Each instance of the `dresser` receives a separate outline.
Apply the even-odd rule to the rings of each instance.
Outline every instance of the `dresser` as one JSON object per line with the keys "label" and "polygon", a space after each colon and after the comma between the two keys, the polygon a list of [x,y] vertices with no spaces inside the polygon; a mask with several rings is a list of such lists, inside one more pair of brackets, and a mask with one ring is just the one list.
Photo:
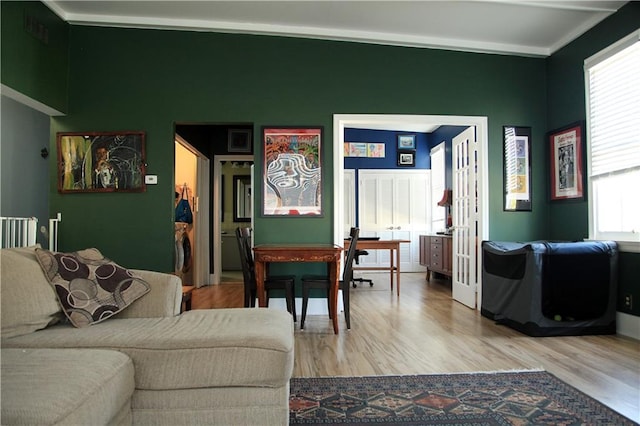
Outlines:
{"label": "dresser", "polygon": [[449,277],[452,277],[452,237],[445,235],[420,235],[420,264],[427,267],[427,280],[429,280],[433,272],[439,273]]}

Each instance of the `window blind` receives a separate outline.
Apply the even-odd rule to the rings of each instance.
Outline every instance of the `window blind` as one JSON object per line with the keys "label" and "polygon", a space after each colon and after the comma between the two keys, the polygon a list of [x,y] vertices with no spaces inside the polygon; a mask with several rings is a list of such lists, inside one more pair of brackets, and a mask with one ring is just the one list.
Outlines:
{"label": "window blind", "polygon": [[631,45],[604,58],[596,58],[595,63],[587,64],[588,82],[588,106],[591,166],[591,178],[614,172],[640,167],[640,43],[637,35]]}

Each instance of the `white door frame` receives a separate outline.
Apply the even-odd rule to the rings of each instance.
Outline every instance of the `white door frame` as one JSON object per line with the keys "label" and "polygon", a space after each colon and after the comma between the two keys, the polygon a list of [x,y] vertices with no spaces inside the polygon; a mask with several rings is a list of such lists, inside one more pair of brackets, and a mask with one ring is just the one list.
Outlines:
{"label": "white door frame", "polygon": [[[213,243],[214,251],[213,261],[214,263],[213,274],[211,274],[211,282],[214,284],[220,284],[222,271],[221,258],[221,239],[222,235],[220,227],[221,219],[221,213],[220,208],[222,165],[222,161],[247,161],[254,162],[254,155],[214,155],[214,171],[213,194],[214,206],[211,224],[215,224],[213,233],[214,245]],[[253,224],[253,216],[252,221]]]}
{"label": "white door frame", "polygon": [[[478,235],[481,241],[488,239],[489,231],[488,172],[488,118],[484,116],[457,116],[373,114],[334,114],[333,118],[334,182],[334,222],[333,226],[334,234],[333,239],[335,244],[342,245],[343,239],[343,229],[344,189],[343,185],[344,173],[344,128],[354,127],[385,128],[392,130],[400,130],[404,127],[418,123],[428,125],[475,126],[477,130],[477,134],[479,150],[478,155],[478,201],[479,205],[478,220]],[[479,277],[476,308],[481,309],[481,301],[482,283]]]}

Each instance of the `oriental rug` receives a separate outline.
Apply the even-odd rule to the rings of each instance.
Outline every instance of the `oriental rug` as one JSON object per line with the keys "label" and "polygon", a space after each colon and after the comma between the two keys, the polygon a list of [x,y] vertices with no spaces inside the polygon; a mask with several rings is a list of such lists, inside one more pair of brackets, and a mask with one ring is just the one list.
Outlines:
{"label": "oriental rug", "polygon": [[290,425],[325,425],[330,424],[353,425],[518,425],[633,425],[637,424],[547,372],[541,371],[513,372],[358,377],[292,378],[290,384]]}

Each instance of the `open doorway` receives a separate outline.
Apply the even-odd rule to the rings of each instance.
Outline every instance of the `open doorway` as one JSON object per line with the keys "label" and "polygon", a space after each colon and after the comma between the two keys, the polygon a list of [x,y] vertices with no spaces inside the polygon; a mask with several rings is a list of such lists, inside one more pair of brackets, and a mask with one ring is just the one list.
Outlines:
{"label": "open doorway", "polygon": [[225,282],[239,282],[243,280],[239,254],[235,234],[235,227],[240,226],[252,227],[252,214],[253,198],[252,185],[253,155],[229,154],[227,155],[214,155],[213,196],[216,201],[212,219],[213,223],[218,224],[214,228],[213,236],[216,246],[221,249],[214,251],[212,283],[217,284]]}
{"label": "open doorway", "polygon": [[[345,129],[350,127],[378,129],[401,130],[414,126],[424,126],[442,125],[470,127],[474,129],[475,140],[472,144],[474,151],[471,155],[474,159],[474,178],[477,182],[472,189],[477,207],[473,220],[478,242],[488,238],[488,178],[487,173],[488,121],[486,117],[464,116],[393,115],[347,114],[335,114],[334,120],[334,244],[340,244],[343,238],[343,227],[344,209],[350,207],[345,205],[344,189],[343,182],[345,178],[344,167],[344,137]],[[480,308],[481,294],[481,274],[478,273],[480,262],[478,258],[480,250],[473,250],[475,270],[460,271],[466,275],[464,282],[475,295],[471,304],[466,300],[458,300],[473,308]],[[459,259],[454,259],[454,266]],[[470,220],[467,216],[465,223]]]}
{"label": "open doorway", "polygon": [[[174,226],[175,236],[175,265],[174,272],[181,278],[184,285],[199,287],[209,284],[209,247],[208,243],[209,225],[209,159],[176,133],[175,138],[175,192],[176,214]],[[178,212],[179,205],[184,207]]]}

